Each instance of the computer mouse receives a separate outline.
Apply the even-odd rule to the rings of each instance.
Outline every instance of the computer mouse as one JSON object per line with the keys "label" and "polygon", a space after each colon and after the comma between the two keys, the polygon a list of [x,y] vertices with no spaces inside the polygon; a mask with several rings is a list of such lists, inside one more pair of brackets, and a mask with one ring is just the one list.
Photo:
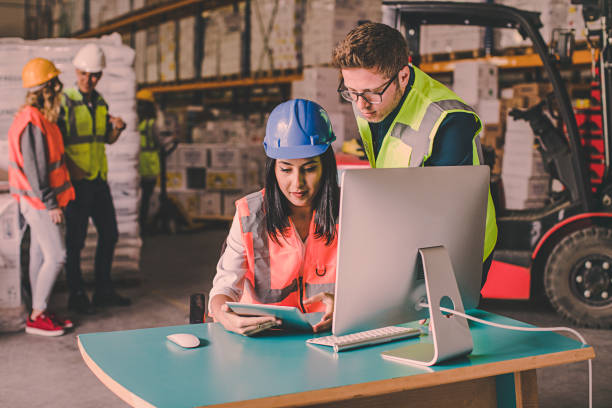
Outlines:
{"label": "computer mouse", "polygon": [[166,336],[168,340],[169,340],[178,345],[185,348],[192,348],[197,347],[200,343],[199,338],[194,335],[186,333],[177,333]]}

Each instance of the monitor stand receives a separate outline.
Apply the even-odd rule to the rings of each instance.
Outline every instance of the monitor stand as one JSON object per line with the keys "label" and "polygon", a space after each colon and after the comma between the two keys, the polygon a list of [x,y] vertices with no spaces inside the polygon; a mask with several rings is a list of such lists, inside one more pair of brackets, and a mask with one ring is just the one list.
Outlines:
{"label": "monitor stand", "polygon": [[472,351],[473,345],[472,337],[466,319],[456,315],[449,316],[440,311],[440,306],[461,312],[465,312],[448,252],[443,246],[419,248],[419,254],[422,261],[427,295],[430,320],[429,327],[433,342],[423,342],[387,351],[382,353],[383,358],[404,363],[431,366],[446,360],[466,355]]}

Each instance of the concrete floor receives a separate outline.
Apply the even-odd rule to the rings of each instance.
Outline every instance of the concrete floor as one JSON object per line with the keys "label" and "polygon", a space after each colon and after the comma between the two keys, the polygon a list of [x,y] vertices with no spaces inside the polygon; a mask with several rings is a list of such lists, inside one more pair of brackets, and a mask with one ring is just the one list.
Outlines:
{"label": "concrete floor", "polygon": [[[77,348],[76,335],[91,332],[122,330],[188,323],[188,298],[191,293],[209,291],[221,244],[227,232],[226,226],[216,226],[201,231],[170,236],[159,235],[145,238],[142,255],[142,280],[138,283],[120,282],[119,292],[132,298],[134,304],[128,308],[113,308],[88,318],[75,318],[76,329],[63,336],[56,338],[44,338],[23,333],[0,334],[0,407],[123,407],[128,406],[104,386],[86,367]],[[587,407],[587,363],[575,364],[538,370],[540,407],[569,408]],[[612,407],[612,368],[612,331],[579,329],[596,351],[597,356],[593,363],[594,371],[594,408]],[[480,308],[540,326],[553,326],[566,325],[548,305],[529,302],[509,302],[485,301]],[[51,307],[59,313],[66,313],[67,293],[60,288],[53,296]]]}

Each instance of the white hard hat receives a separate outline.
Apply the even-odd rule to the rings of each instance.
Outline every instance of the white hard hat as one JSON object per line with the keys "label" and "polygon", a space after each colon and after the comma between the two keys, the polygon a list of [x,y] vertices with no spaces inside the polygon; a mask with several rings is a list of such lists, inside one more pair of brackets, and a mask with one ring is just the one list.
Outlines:
{"label": "white hard hat", "polygon": [[72,61],[74,66],[80,70],[89,73],[101,72],[106,67],[105,56],[100,46],[93,43],[89,43],[80,49]]}

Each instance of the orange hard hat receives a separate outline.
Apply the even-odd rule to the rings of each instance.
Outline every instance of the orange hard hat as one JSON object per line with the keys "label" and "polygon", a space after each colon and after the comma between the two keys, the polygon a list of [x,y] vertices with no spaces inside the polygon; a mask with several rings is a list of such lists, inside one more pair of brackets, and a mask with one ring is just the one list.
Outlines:
{"label": "orange hard hat", "polygon": [[154,97],[153,92],[148,89],[143,89],[139,91],[138,91],[136,95],[136,99],[139,100],[151,102],[155,102],[155,98]]}
{"label": "orange hard hat", "polygon": [[32,88],[41,85],[58,76],[60,72],[51,61],[43,58],[34,58],[25,65],[22,71],[22,84],[23,88]]}

